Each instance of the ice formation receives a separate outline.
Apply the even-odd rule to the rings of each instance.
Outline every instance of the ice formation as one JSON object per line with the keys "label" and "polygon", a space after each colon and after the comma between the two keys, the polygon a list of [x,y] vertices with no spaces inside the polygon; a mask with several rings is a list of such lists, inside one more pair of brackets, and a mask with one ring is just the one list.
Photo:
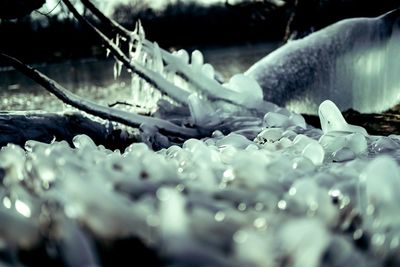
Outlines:
{"label": "ice formation", "polygon": [[[24,148],[9,144],[0,150],[0,266],[38,266],[26,259],[35,257],[50,265],[55,262],[60,266],[116,266],[104,260],[104,246],[109,249],[121,240],[136,239],[135,248],[127,247],[130,259],[139,263],[143,252],[154,251],[160,266],[270,267],[365,266],[400,266],[400,211],[398,205],[400,192],[399,160],[400,136],[371,136],[361,127],[348,124],[335,104],[327,99],[318,107],[322,130],[307,125],[301,115],[263,100],[263,92],[257,82],[241,73],[223,85],[215,79],[213,67],[205,63],[201,52],[195,51],[190,55],[184,50],[171,54],[145,39],[143,30],[139,24],[130,36],[118,37],[110,47],[119,54],[120,37],[129,43],[129,62],[123,62],[143,78],[132,75],[133,101],[142,101],[150,110],[156,105],[159,110],[152,118],[88,103],[84,104],[127,118],[131,115],[138,122],[143,143],[134,143],[124,151],[113,151],[97,145],[87,136],[75,136],[72,148],[65,141],[46,144],[28,140]],[[172,138],[183,128],[187,137],[194,133],[205,138]],[[121,64],[118,60],[114,69],[116,77],[121,73]],[[70,98],[84,102],[71,93]]]}
{"label": "ice formation", "polygon": [[[272,111],[277,116],[273,125],[265,119],[256,131],[250,126],[249,130],[254,132],[254,139],[250,140],[239,133],[224,134],[216,131],[211,137],[200,140],[190,138],[181,146],[171,146],[155,152],[142,143],[133,144],[123,152],[111,151],[96,145],[86,136],[76,136],[73,149],[63,142],[48,144],[29,141],[24,149],[12,145],[2,148],[0,154],[1,179],[0,208],[2,251],[14,253],[23,248],[31,249],[45,241],[42,236],[50,235],[59,248],[55,257],[60,257],[67,266],[100,265],[94,244],[95,240],[111,240],[132,236],[138,237],[149,248],[155,249],[159,257],[180,266],[323,266],[394,266],[399,263],[400,230],[399,209],[400,181],[398,161],[399,136],[384,137],[367,135],[365,131],[347,124],[332,102],[323,102],[321,106],[320,118],[322,123],[328,118],[332,124],[341,126],[321,130],[308,126],[304,127],[302,120],[292,120],[294,114],[282,108]],[[11,265],[20,264],[17,258],[5,259],[0,256],[0,262]]]}
{"label": "ice formation", "polygon": [[245,74],[256,79],[263,89],[265,99],[281,106],[286,106],[298,112],[313,114],[317,112],[318,106],[325,99],[332,99],[341,110],[352,108],[362,112],[380,112],[392,107],[399,102],[400,79],[398,73],[400,62],[400,10],[398,9],[376,18],[355,18],[343,20],[314,33],[300,40],[291,41],[254,64]]}

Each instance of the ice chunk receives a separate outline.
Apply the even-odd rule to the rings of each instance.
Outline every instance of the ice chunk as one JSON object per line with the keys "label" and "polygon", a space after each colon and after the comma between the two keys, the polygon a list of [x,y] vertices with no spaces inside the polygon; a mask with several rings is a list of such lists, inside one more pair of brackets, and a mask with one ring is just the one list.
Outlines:
{"label": "ice chunk", "polygon": [[170,240],[171,241],[176,238],[180,239],[185,237],[188,233],[188,218],[186,210],[186,202],[181,193],[172,188],[160,188],[157,192],[157,196],[160,201],[160,229],[162,234],[166,241]]}
{"label": "ice chunk", "polygon": [[312,161],[306,157],[296,157],[298,158],[294,158],[292,162],[292,169],[302,174],[307,173],[309,173],[315,170],[315,167]]}
{"label": "ice chunk", "polygon": [[76,148],[82,149],[85,147],[95,148],[96,146],[96,145],[92,139],[89,136],[85,135],[78,135],[73,138],[73,143]]}
{"label": "ice chunk", "polygon": [[6,171],[6,175],[5,184],[13,183],[24,179],[24,175],[25,153],[21,147],[11,144],[10,144],[5,147],[1,148],[0,153],[0,168]]}
{"label": "ice chunk", "polygon": [[229,82],[224,84],[224,87],[228,88],[235,92],[239,93],[238,97],[240,97],[240,102],[247,106],[251,107],[263,101],[263,92],[261,88],[257,82],[253,79],[249,77],[242,74],[235,74],[229,81]]}
{"label": "ice chunk", "polygon": [[400,199],[400,171],[398,166],[395,160],[390,157],[386,156],[380,156],[373,160],[367,167],[360,177],[361,181],[365,183],[367,196],[369,202],[373,204],[382,205],[398,205],[394,203],[399,203]]}
{"label": "ice chunk", "polygon": [[286,116],[279,113],[273,112],[268,112],[264,117],[264,125],[267,127],[279,127],[286,128],[289,123],[289,118]]}
{"label": "ice chunk", "polygon": [[202,100],[199,96],[195,94],[191,94],[188,98],[189,107],[192,119],[193,119],[194,124],[203,126],[211,124],[217,121],[216,114],[215,112],[208,101],[206,101]]}
{"label": "ice chunk", "polygon": [[340,131],[349,132],[360,133],[364,135],[368,135],[365,129],[361,127],[348,124],[345,120],[343,116],[337,106],[330,100],[326,100],[320,104],[319,109],[319,116],[321,124],[322,129],[325,134],[334,131]]}
{"label": "ice chunk", "polygon": [[392,139],[391,138],[382,136],[377,140],[372,143],[372,149],[377,152],[387,152],[398,149],[399,148],[399,144]]}
{"label": "ice chunk", "polygon": [[318,166],[322,164],[324,159],[325,153],[325,152],[322,146],[316,141],[314,141],[307,145],[302,152],[303,157],[305,157],[311,160],[314,164],[314,165]]}
{"label": "ice chunk", "polygon": [[270,266],[274,266],[275,262],[274,243],[271,237],[267,234],[258,232],[254,230],[240,230],[235,236],[235,241],[234,245],[236,257],[245,262],[251,263],[251,266],[259,267]]}
{"label": "ice chunk", "polygon": [[352,160],[356,157],[356,154],[350,149],[346,147],[344,148],[342,148],[334,152],[333,151],[332,157],[333,155],[333,160],[336,162],[342,162]]}
{"label": "ice chunk", "polygon": [[[369,228],[381,229],[377,231],[387,231],[391,229],[395,229],[399,230],[398,223],[400,220],[400,212],[398,204],[400,201],[400,177],[399,168],[396,162],[393,158],[386,156],[380,156],[373,160],[361,174],[360,177],[360,186],[359,190],[360,202],[360,208],[363,212],[365,216],[365,226]],[[379,240],[375,240],[378,247],[382,246],[386,237],[382,233],[377,233],[375,237],[379,237]]]}
{"label": "ice chunk", "polygon": [[232,133],[224,137],[220,140],[216,142],[217,146],[232,146],[232,147],[244,149],[245,148],[252,143],[251,141],[242,135],[236,134],[237,133]]}
{"label": "ice chunk", "polygon": [[319,187],[315,181],[310,179],[305,178],[305,179],[296,180],[288,192],[287,198],[286,199],[290,206],[292,203],[297,204],[291,209],[295,209],[296,206],[301,209],[297,211],[298,213],[302,209],[305,210],[308,215],[315,215],[319,217],[321,221],[329,225],[333,225],[337,216],[337,210],[333,205],[330,197],[327,190]]}
{"label": "ice chunk", "polygon": [[294,126],[297,126],[301,128],[306,129],[307,127],[304,117],[301,115],[296,113],[292,113],[289,117],[290,120]]}
{"label": "ice chunk", "polygon": [[354,134],[347,135],[346,138],[346,147],[350,149],[352,151],[357,155],[358,155],[362,154],[367,151],[368,147],[367,141],[365,136],[363,134],[359,133],[352,133]]}
{"label": "ice chunk", "polygon": [[284,251],[292,258],[292,267],[318,267],[322,257],[330,242],[330,235],[326,229],[318,220],[312,219],[296,219],[298,220],[293,220],[285,224],[280,231],[280,237]]}
{"label": "ice chunk", "polygon": [[282,137],[283,133],[284,130],[280,128],[269,128],[264,130],[258,134],[255,141],[258,143],[262,144],[266,142],[275,142],[279,140]]}

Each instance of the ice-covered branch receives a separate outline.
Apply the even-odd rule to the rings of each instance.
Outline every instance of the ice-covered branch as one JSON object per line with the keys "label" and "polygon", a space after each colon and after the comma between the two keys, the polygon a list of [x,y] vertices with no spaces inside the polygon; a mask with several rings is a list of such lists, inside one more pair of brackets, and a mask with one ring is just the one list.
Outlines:
{"label": "ice-covered branch", "polygon": [[131,127],[138,127],[143,124],[151,126],[173,135],[189,137],[198,137],[199,135],[198,130],[182,127],[164,120],[144,116],[129,112],[103,106],[82,98],[72,93],[50,78],[38,71],[28,66],[16,59],[7,55],[0,53],[0,58],[2,58],[19,71],[27,76],[42,86],[48,91],[64,102],[80,110],[107,120],[118,122]]}
{"label": "ice-covered branch", "polygon": [[77,11],[69,0],[62,0],[67,7],[79,22],[86,26],[90,29],[102,40],[104,44],[112,53],[125,67],[138,75],[147,82],[179,103],[183,104],[187,104],[187,99],[189,95],[186,91],[165,80],[160,74],[154,71],[144,67],[130,60],[121,50],[118,46],[111,41],[108,37],[95,27],[95,26],[82,16]]}
{"label": "ice-covered branch", "polygon": [[264,102],[256,97],[252,97],[248,98],[246,95],[255,93],[250,91],[245,95],[241,92],[233,90],[224,86],[214,79],[214,72],[211,65],[204,64],[202,55],[199,51],[195,51],[192,55],[191,64],[180,58],[159,47],[154,43],[147,40],[135,40],[135,32],[130,31],[114,20],[106,16],[95,6],[88,0],[81,0],[82,4],[87,8],[105,25],[109,27],[118,34],[132,43],[135,41],[143,42],[143,49],[149,54],[154,57],[154,51],[159,51],[163,60],[168,68],[172,69],[176,74],[180,76],[201,93],[212,99],[223,100],[248,109],[259,110],[263,108]]}

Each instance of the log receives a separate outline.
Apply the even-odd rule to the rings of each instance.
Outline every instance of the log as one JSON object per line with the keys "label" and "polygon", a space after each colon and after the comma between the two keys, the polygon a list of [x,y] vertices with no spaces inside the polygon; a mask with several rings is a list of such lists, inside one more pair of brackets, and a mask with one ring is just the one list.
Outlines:
{"label": "log", "polygon": [[133,142],[139,141],[135,136],[126,134],[124,130],[119,128],[114,124],[98,122],[92,120],[80,113],[70,113],[66,114],[58,113],[47,113],[39,111],[33,112],[0,112],[0,148],[10,143],[22,146],[29,140],[33,140],[46,143],[51,143],[54,139],[58,141],[65,140],[73,147],[72,141],[74,136],[84,134],[88,136],[98,145],[103,145],[107,148],[112,150],[119,149],[122,151]]}

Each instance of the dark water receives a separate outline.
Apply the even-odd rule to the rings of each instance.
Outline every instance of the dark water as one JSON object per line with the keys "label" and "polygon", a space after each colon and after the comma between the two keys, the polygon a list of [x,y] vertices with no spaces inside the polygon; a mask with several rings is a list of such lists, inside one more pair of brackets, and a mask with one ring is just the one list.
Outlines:
{"label": "dark water", "polygon": [[[120,79],[114,81],[113,74],[113,60],[105,60],[101,61],[94,59],[89,59],[85,60],[66,62],[48,65],[40,65],[34,66],[41,71],[70,90],[77,94],[102,104],[109,104],[119,101],[125,101],[131,97],[130,86],[130,77],[127,73],[123,73]],[[35,83],[18,72],[10,68],[4,68],[0,70],[0,110],[31,110],[62,111],[68,109],[66,106]],[[247,45],[219,48],[209,48],[202,50],[204,54],[206,62],[211,63],[226,80],[234,74],[244,72],[250,65],[270,52],[279,45],[271,42],[266,44]]]}

